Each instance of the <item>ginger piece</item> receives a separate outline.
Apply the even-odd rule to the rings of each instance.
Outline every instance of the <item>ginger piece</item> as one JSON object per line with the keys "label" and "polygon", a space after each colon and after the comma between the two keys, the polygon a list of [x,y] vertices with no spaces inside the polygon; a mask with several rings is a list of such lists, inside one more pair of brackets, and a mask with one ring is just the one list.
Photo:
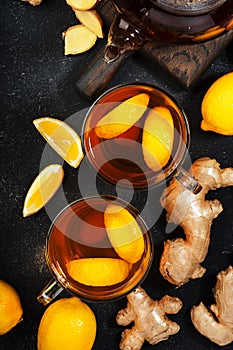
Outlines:
{"label": "ginger piece", "polygon": [[147,341],[153,345],[161,341],[166,340],[172,335],[178,333],[180,326],[175,322],[169,320],[166,314],[177,314],[182,307],[182,303],[180,299],[166,295],[159,301],[152,300],[140,286],[127,296],[128,302],[126,308],[118,312],[116,319],[117,324],[120,325],[126,326],[133,322],[135,323],[131,329],[126,329],[122,334],[122,338],[120,344],[120,350],[140,350],[144,342]]}
{"label": "ginger piece", "polygon": [[33,6],[37,6],[41,4],[43,0],[23,0],[21,1],[27,2],[31,5]]}
{"label": "ginger piece", "polygon": [[103,28],[103,23],[101,18],[99,14],[96,10],[88,10],[86,11],[74,10],[75,12],[76,18],[84,25],[89,29],[95,33],[99,38],[103,38],[104,37]]}
{"label": "ginger piece", "polygon": [[202,187],[201,191],[197,195],[187,189],[175,178],[172,179],[169,185],[164,191],[161,197],[161,203],[167,212],[167,220],[179,225],[183,228],[186,239],[178,238],[174,240],[169,240],[164,243],[164,250],[160,262],[160,271],[164,278],[173,284],[180,286],[192,279],[198,278],[202,277],[205,272],[205,268],[200,265],[204,260],[207,254],[210,241],[210,234],[212,222],[223,210],[221,203],[217,200],[210,201],[204,199],[209,190],[213,190],[219,188],[233,185],[233,168],[220,169],[220,167],[216,160],[206,157],[198,159],[194,162],[191,168],[191,172]]}
{"label": "ginger piece", "polygon": [[225,271],[221,271],[217,276],[217,280],[216,285],[214,289],[214,295],[216,302],[216,304],[210,306],[210,310],[207,309],[205,305],[201,302],[198,306],[194,306],[191,310],[191,318],[194,325],[197,330],[203,335],[208,338],[213,342],[221,346],[229,344],[233,341],[233,267],[229,266]]}
{"label": "ginger piece", "polygon": [[92,9],[96,6],[99,1],[100,0],[66,0],[67,4],[70,6],[75,10],[79,10],[84,11]]}
{"label": "ginger piece", "polygon": [[90,49],[95,43],[97,39],[97,35],[90,30],[85,26],[81,24],[80,25],[76,25],[69,28],[63,33],[63,37],[65,44],[65,49],[64,47],[65,55],[72,55],[82,53]]}

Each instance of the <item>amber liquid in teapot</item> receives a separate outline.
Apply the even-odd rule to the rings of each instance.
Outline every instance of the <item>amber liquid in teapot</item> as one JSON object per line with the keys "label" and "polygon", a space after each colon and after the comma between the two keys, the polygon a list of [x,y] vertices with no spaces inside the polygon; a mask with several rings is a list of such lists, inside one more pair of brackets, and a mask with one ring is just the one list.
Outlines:
{"label": "amber liquid in teapot", "polygon": [[205,41],[216,37],[233,28],[233,0],[113,0],[117,10],[125,19],[137,26],[146,33],[146,35],[155,41],[170,42],[196,42]]}

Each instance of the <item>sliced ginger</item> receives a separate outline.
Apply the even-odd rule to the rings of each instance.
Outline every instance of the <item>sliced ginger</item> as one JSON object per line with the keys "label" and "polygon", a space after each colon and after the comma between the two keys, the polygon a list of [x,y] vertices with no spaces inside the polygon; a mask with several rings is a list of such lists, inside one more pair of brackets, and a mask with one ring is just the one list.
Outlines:
{"label": "sliced ginger", "polygon": [[154,171],[158,171],[168,163],[172,151],[174,138],[174,126],[172,116],[170,112],[166,107],[159,106],[152,109],[148,114],[144,125],[142,143],[144,159],[148,167]]}
{"label": "sliced ginger", "polygon": [[73,167],[77,168],[82,160],[84,155],[82,149],[81,140],[79,136],[69,125],[62,121],[54,118],[46,117],[34,119],[33,123],[37,129],[50,145],[67,163]]}
{"label": "sliced ginger", "polygon": [[73,9],[77,10],[81,10],[81,11],[93,9],[97,4],[99,0],[66,0],[67,4],[73,8]]}
{"label": "sliced ginger", "polygon": [[99,38],[103,38],[104,36],[103,29],[103,25],[102,20],[99,14],[96,10],[89,10],[85,11],[75,10],[75,14],[78,20],[89,29],[96,34]]}
{"label": "sliced ginger", "polygon": [[216,304],[211,305],[209,309],[201,302],[198,306],[194,306],[191,310],[191,318],[194,325],[197,330],[203,335],[208,338],[213,342],[221,346],[229,344],[233,341],[233,267],[229,266],[226,270],[219,273],[217,277],[217,281],[216,285],[214,289],[214,295],[216,302]]}
{"label": "sliced ginger", "polygon": [[121,258],[132,264],[136,263],[141,258],[144,251],[144,241],[143,234],[140,228],[135,219],[130,212],[126,209],[118,205],[109,205],[106,209],[104,215],[104,220],[109,240],[117,253]]}
{"label": "sliced ginger", "polygon": [[27,2],[31,5],[33,6],[37,6],[41,4],[43,0],[23,0],[21,1]]}
{"label": "sliced ginger", "polygon": [[143,345],[144,341],[146,341],[153,345],[161,341],[168,339],[170,335],[173,335],[179,332],[180,327],[177,323],[170,320],[166,314],[174,314],[178,313],[182,306],[182,301],[178,298],[166,295],[161,299],[159,301],[151,299],[141,287],[138,287],[127,296],[128,301],[127,306],[125,309],[119,311],[117,315],[116,320],[119,325],[126,326],[134,322],[134,324],[131,329],[126,329],[122,334],[122,338],[119,346],[120,350],[127,350],[131,349],[136,350],[140,350]]}
{"label": "sliced ginger", "polygon": [[76,281],[80,283],[85,285],[97,287],[104,286],[109,286],[123,282],[127,278],[132,267],[132,265],[123,260],[119,259],[107,258],[83,258],[70,261],[66,264],[67,270],[70,276]]}
{"label": "sliced ginger", "polygon": [[23,216],[25,217],[33,214],[39,211],[52,197],[58,189],[63,181],[64,173],[62,166],[58,164],[51,164],[42,170],[39,174],[35,179],[29,189],[25,198],[23,210]]}
{"label": "sliced ginger", "polygon": [[103,117],[99,121],[96,126],[95,130],[98,137],[108,139],[116,137],[123,133],[132,127],[141,117],[146,110],[150,99],[149,95],[145,93],[141,93],[130,98],[120,103]]}
{"label": "sliced ginger", "polygon": [[82,24],[78,24],[68,28],[64,33],[63,31],[63,37],[65,44],[65,55],[73,55],[82,53],[88,50],[93,47],[96,42],[97,38],[97,35],[92,31]]}

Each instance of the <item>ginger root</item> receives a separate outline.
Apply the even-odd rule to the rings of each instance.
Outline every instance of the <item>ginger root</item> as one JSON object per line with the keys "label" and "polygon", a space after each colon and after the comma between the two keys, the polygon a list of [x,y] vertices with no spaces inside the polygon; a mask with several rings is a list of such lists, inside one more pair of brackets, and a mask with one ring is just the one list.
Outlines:
{"label": "ginger root", "polygon": [[131,322],[135,322],[131,329],[126,329],[122,334],[122,338],[120,344],[120,350],[140,350],[144,342],[147,341],[153,345],[159,342],[167,339],[171,335],[178,333],[180,328],[178,324],[168,319],[167,314],[176,314],[182,308],[182,303],[180,299],[166,295],[159,301],[152,300],[140,286],[127,296],[128,302],[126,308],[118,312],[116,320],[119,325],[128,326]]}
{"label": "ginger root", "polygon": [[82,11],[78,10],[74,10],[77,18],[80,22],[93,32],[100,38],[103,38],[104,36],[103,27],[103,23],[101,18],[97,10],[93,9],[93,10]]}
{"label": "ginger root", "polygon": [[73,9],[78,10],[84,11],[92,9],[98,4],[99,0],[66,0],[67,4],[73,8]]}
{"label": "ginger root", "polygon": [[233,267],[229,266],[226,270],[219,273],[217,277],[217,282],[214,291],[214,296],[217,304],[210,306],[210,312],[202,302],[198,306],[194,306],[191,310],[191,318],[194,325],[197,330],[203,335],[208,338],[213,342],[221,346],[229,344],[233,341]]}
{"label": "ginger root", "polygon": [[33,6],[37,6],[40,5],[43,0],[21,0],[27,2],[31,5]]}
{"label": "ginger root", "polygon": [[220,169],[219,165],[215,159],[206,158],[196,159],[191,168],[191,172],[193,176],[199,183],[202,187],[201,191],[196,195],[187,189],[175,178],[172,179],[169,185],[164,191],[161,198],[161,203],[167,212],[167,220],[179,225],[183,228],[186,239],[180,238],[166,241],[164,245],[164,250],[160,262],[160,271],[164,278],[174,285],[180,286],[192,279],[202,277],[205,272],[205,268],[200,265],[204,260],[207,254],[210,241],[210,234],[212,222],[223,210],[221,203],[216,199],[212,201],[204,199],[209,190],[213,190],[219,188],[233,185],[233,168]]}
{"label": "ginger root", "polygon": [[97,35],[85,26],[81,24],[79,24],[68,28],[64,33],[63,31],[63,37],[65,44],[65,55],[73,55],[85,52],[86,51],[93,47],[96,42],[97,38]]}
{"label": "ginger root", "polygon": [[78,19],[81,24],[72,26],[62,33],[62,37],[64,40],[64,51],[65,55],[74,55],[82,53],[87,51],[93,47],[96,42],[98,37],[103,39],[104,35],[103,28],[103,23],[101,18],[98,12],[93,8],[98,4],[99,0],[66,0],[67,3],[73,10],[77,19]]}

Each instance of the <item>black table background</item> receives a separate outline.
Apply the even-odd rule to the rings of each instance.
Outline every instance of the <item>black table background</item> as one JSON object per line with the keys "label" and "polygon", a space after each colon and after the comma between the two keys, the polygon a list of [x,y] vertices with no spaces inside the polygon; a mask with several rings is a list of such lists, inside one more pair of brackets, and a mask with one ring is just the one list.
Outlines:
{"label": "black table background", "polygon": [[[0,202],[1,206],[0,235],[0,278],[6,280],[15,287],[20,296],[24,312],[24,320],[9,333],[0,337],[0,349],[9,350],[36,349],[37,330],[44,308],[35,298],[49,280],[50,276],[44,258],[45,237],[51,222],[44,209],[29,218],[22,218],[23,201],[29,186],[39,171],[41,156],[45,146],[45,141],[38,133],[32,123],[33,119],[43,116],[50,116],[65,120],[69,116],[82,109],[89,106],[89,102],[80,97],[75,89],[75,82],[87,64],[105,42],[99,39],[95,47],[86,53],[71,57],[64,56],[61,33],[70,26],[77,23],[72,10],[63,0],[46,0],[37,8],[19,0],[3,0],[1,4],[1,120],[0,137],[1,155]],[[197,332],[192,325],[190,319],[190,308],[202,299],[207,306],[214,301],[212,292],[218,272],[233,263],[233,188],[225,188],[210,193],[208,198],[217,198],[223,203],[224,212],[213,222],[209,252],[203,265],[208,269],[203,278],[192,281],[177,290],[158,274],[158,264],[164,240],[179,233],[179,228],[173,233],[169,235],[165,233],[165,216],[164,211],[152,230],[155,247],[155,259],[149,274],[142,286],[152,298],[160,298],[166,293],[180,297],[184,304],[182,311],[170,317],[181,325],[181,331],[167,341],[152,346],[145,342],[143,349],[173,350],[220,349]],[[120,83],[137,81],[152,83],[165,89],[177,99],[187,112],[191,130],[190,156],[192,160],[204,156],[215,157],[223,167],[233,166],[232,148],[233,144],[232,137],[201,131],[200,126],[201,117],[200,110],[201,101],[207,89],[217,78],[233,69],[233,44],[232,42],[213,64],[194,88],[187,91],[164,72],[156,63],[152,65],[136,53],[120,70],[109,86],[113,86]],[[98,327],[97,336],[93,350],[118,349],[122,327],[117,326],[115,319],[117,311],[126,306],[126,298],[119,301],[99,304],[89,303],[96,315]],[[69,202],[81,196],[76,180],[78,171],[64,164],[65,176],[63,188]],[[99,189],[103,194],[115,191],[99,179]],[[144,204],[144,194],[139,192],[135,196],[135,205],[139,207]],[[59,201],[59,191],[52,200],[52,205]],[[82,118],[75,125],[78,132],[81,130]],[[233,349],[233,344],[221,348],[227,350]],[[51,160],[56,159],[56,154],[51,150]],[[61,297],[69,296],[66,292],[62,292]]]}

